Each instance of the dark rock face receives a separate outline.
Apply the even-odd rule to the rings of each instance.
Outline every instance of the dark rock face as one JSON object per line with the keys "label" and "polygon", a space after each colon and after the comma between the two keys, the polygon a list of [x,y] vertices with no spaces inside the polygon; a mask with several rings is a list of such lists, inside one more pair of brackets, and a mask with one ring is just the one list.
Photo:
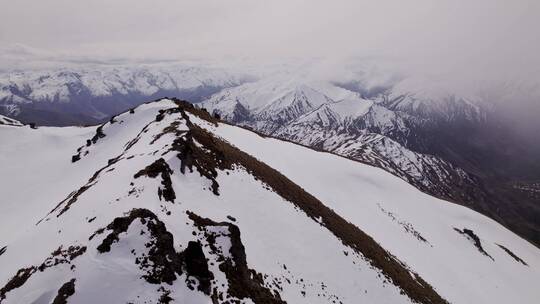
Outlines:
{"label": "dark rock face", "polygon": [[75,293],[75,283],[76,279],[71,279],[71,280],[65,283],[58,291],[58,293],[54,300],[52,304],[67,304],[67,299],[72,295]]}
{"label": "dark rock face", "polygon": [[72,261],[86,252],[86,247],[82,246],[70,246],[65,250],[61,247],[56,250],[39,266],[32,266],[19,269],[17,273],[0,289],[0,304],[5,299],[7,293],[24,285],[31,276],[38,271],[41,272],[45,271],[50,268],[60,264],[71,264]]}
{"label": "dark rock face", "polygon": [[70,246],[66,249],[63,249],[61,246],[51,254],[51,257],[47,258],[37,269],[42,272],[46,269],[61,264],[69,264],[76,258],[82,255],[86,252],[87,248],[86,246]]}
{"label": "dark rock face", "polygon": [[211,189],[215,195],[219,195],[219,185],[216,179],[218,174],[216,169],[221,156],[204,150],[196,146],[193,141],[193,133],[191,130],[183,137],[178,137],[173,144],[173,148],[178,152],[177,156],[181,162],[180,172],[185,173],[187,168],[192,173],[194,166],[200,174],[210,180],[212,184]]}
{"label": "dark rock face", "polygon": [[[114,219],[105,229],[111,231],[97,248],[98,252],[102,253],[106,253],[112,250],[113,244],[119,241],[119,235],[127,231],[130,225],[136,220],[140,220],[148,229],[150,233],[149,241],[145,245],[149,250],[148,255],[144,255],[136,258],[135,262],[141,269],[147,271],[143,277],[148,283],[155,284],[166,283],[170,285],[177,279],[177,275],[180,275],[185,272],[189,276],[197,278],[199,282],[199,290],[210,295],[210,287],[211,281],[214,277],[208,268],[207,260],[199,242],[189,242],[187,248],[182,252],[177,252],[174,248],[174,240],[173,236],[166,228],[165,224],[152,212],[146,209],[133,209],[127,216]],[[101,234],[106,230],[98,230],[95,234]]]}
{"label": "dark rock face", "polygon": [[[154,284],[159,284],[163,282],[170,284],[176,280],[176,274],[182,274],[180,255],[175,251],[173,241],[173,235],[167,231],[164,223],[160,221],[154,213],[146,209],[133,209],[127,216],[115,218],[112,223],[105,228],[110,232],[97,248],[98,252],[103,253],[111,251],[113,244],[119,241],[119,235],[127,231],[130,225],[136,220],[140,220],[148,229],[151,235],[151,241],[145,245],[149,250],[148,256],[136,259],[136,263],[147,272],[143,277],[147,282]],[[105,231],[98,231],[98,235]]]}
{"label": "dark rock face", "polygon": [[[91,140],[93,144],[97,144],[95,143],[100,139],[105,137],[106,136],[103,132],[103,126],[105,125],[102,125],[96,128],[96,132],[94,136],[93,136]],[[88,142],[87,143],[88,145]]]}
{"label": "dark rock face", "polygon": [[493,260],[494,260],[484,249],[482,246],[480,238],[473,231],[469,229],[465,228],[463,230],[457,229],[459,228],[454,228],[455,231],[466,236],[472,241],[474,246],[478,249],[479,252]]}
{"label": "dark rock face", "polygon": [[80,160],[80,158],[81,160],[80,155],[76,154],[78,155],[73,155],[71,161],[73,163],[74,163]]}
{"label": "dark rock face", "polygon": [[18,288],[24,285],[26,282],[36,270],[36,267],[32,266],[32,267],[20,269],[11,280],[9,280],[5,286],[0,289],[0,304],[5,298],[7,293],[14,289]]}
{"label": "dark rock face", "polygon": [[214,277],[212,273],[209,271],[206,257],[205,256],[200,243],[194,241],[190,241],[187,247],[181,255],[183,262],[184,260],[185,269],[188,275],[197,278],[199,282],[199,290],[209,295],[211,290],[211,281]]}
{"label": "dark rock face", "polygon": [[[103,131],[103,127],[106,125],[104,123],[96,128],[96,132],[94,136],[90,139],[86,139],[86,147],[90,147],[92,144],[96,144],[99,139],[106,137],[106,135]],[[73,155],[71,160],[73,164],[74,163],[80,160],[81,156],[82,150],[84,146],[78,147],[77,154]],[[110,122],[111,124],[115,122],[113,118],[112,117]],[[89,150],[85,151],[84,155],[86,155],[90,152],[88,151]]]}
{"label": "dark rock face", "polygon": [[524,265],[524,266],[528,266],[528,264],[523,260],[515,254],[510,250],[504,246],[499,244],[496,245],[498,246],[502,249],[509,255],[518,262]]}
{"label": "dark rock face", "polygon": [[161,175],[163,188],[158,188],[158,194],[160,201],[162,197],[167,201],[174,203],[176,196],[172,186],[171,175],[173,172],[168,165],[166,161],[162,157],[150,165],[140,171],[134,175],[134,178],[138,178],[142,176],[147,176],[151,178],[155,178],[159,175]]}
{"label": "dark rock face", "polygon": [[[203,218],[193,213],[188,213],[190,218],[199,229],[203,231],[204,236],[209,243],[210,249],[213,253],[219,256],[218,262],[220,262],[219,269],[225,273],[229,284],[228,295],[240,299],[250,298],[254,303],[280,304],[285,303],[278,294],[274,293],[264,285],[263,275],[248,267],[246,259],[245,249],[241,240],[239,228],[234,224],[223,222],[216,222],[207,218]],[[216,244],[216,235],[208,230],[207,227],[225,227],[229,232],[228,237],[231,243],[230,258],[227,253],[220,252]],[[213,293],[213,299],[220,298],[220,295]]]}

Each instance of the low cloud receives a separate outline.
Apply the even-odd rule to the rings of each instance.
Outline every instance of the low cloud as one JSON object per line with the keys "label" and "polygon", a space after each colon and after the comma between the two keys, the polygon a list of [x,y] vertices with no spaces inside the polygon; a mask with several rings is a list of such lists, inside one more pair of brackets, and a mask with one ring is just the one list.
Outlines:
{"label": "low cloud", "polygon": [[325,1],[301,0],[208,0],[198,1],[176,0],[80,0],[16,1],[0,0],[0,70],[73,66],[129,64],[165,64],[178,61],[186,61],[228,66],[267,67],[279,62],[291,62],[298,66],[309,66],[309,77],[338,81],[355,81],[367,88],[391,86],[403,79],[415,79],[418,85],[451,92],[485,92],[494,103],[500,104],[514,121],[540,129],[536,115],[540,114],[538,83],[540,79],[540,2],[533,0],[443,0],[439,1],[425,0],[347,0]]}

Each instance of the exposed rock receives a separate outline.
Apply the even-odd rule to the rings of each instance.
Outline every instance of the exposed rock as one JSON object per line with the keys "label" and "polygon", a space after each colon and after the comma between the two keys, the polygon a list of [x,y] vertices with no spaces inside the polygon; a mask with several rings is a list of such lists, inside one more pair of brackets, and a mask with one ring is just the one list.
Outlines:
{"label": "exposed rock", "polygon": [[158,194],[160,201],[162,197],[167,201],[174,203],[176,196],[174,190],[172,186],[171,175],[173,171],[164,159],[160,158],[150,165],[136,173],[133,178],[138,178],[142,176],[147,176],[151,178],[155,178],[160,174],[162,179],[161,185],[162,183],[163,188],[159,187],[158,190]]}
{"label": "exposed rock", "polygon": [[0,303],[6,298],[6,294],[14,289],[18,288],[24,285],[26,282],[36,270],[36,267],[32,266],[27,268],[19,269],[19,270],[15,276],[10,279],[4,287],[0,288]]}
{"label": "exposed rock", "polygon": [[459,228],[454,228],[454,230],[461,234],[465,235],[466,237],[472,241],[474,245],[478,250],[479,252],[493,260],[494,260],[484,249],[482,246],[480,238],[471,230],[466,228],[462,229],[464,230],[457,229]]}
{"label": "exposed rock", "polygon": [[499,244],[496,245],[498,246],[502,249],[514,259],[518,262],[526,266],[528,266],[528,265],[525,261],[520,258],[510,250],[504,246]]}
{"label": "exposed rock", "polygon": [[[244,299],[248,298],[257,304],[285,303],[278,294],[274,294],[271,290],[265,287],[264,282],[263,275],[248,267],[246,259],[245,249],[242,243],[239,229],[236,225],[225,222],[218,223],[207,218],[203,218],[191,212],[187,213],[196,226],[202,229],[212,251],[220,256],[221,263],[219,265],[219,269],[225,273],[229,285],[228,294],[239,299]],[[216,246],[216,236],[211,232],[205,229],[211,226],[220,226],[228,229],[231,245],[229,258],[228,253],[220,253]]]}
{"label": "exposed rock", "polygon": [[98,252],[105,253],[110,251],[113,244],[119,241],[119,235],[127,231],[132,222],[138,219],[147,227],[151,235],[150,242],[145,245],[149,248],[148,256],[143,257],[138,260],[141,268],[148,272],[142,277],[148,282],[154,284],[159,284],[164,282],[170,284],[176,280],[176,274],[181,274],[181,259],[179,254],[175,251],[173,243],[173,235],[167,231],[165,226],[154,213],[146,209],[132,209],[128,216],[115,218],[112,223],[107,226],[107,230],[111,231],[97,248]]}
{"label": "exposed rock", "polygon": [[43,272],[48,268],[53,267],[60,264],[70,264],[72,260],[76,258],[86,252],[86,247],[82,246],[69,246],[67,250],[62,250],[62,246],[61,246],[50,255],[39,267],[33,266],[28,267],[19,269],[17,273],[8,281],[4,287],[0,288],[0,303],[2,303],[5,298],[7,293],[24,285],[27,281],[34,273],[38,271]]}
{"label": "exposed rock", "polygon": [[75,283],[76,279],[74,278],[64,284],[58,291],[58,293],[54,300],[53,300],[52,304],[67,304],[67,299],[72,295],[75,293]]}
{"label": "exposed rock", "polygon": [[96,144],[97,141],[102,138],[106,137],[106,136],[103,132],[103,130],[104,124],[97,127],[95,135],[93,136],[91,140],[93,144]]}
{"label": "exposed rock", "polygon": [[199,282],[199,286],[198,289],[208,295],[210,294],[211,288],[211,281],[214,277],[212,273],[209,270],[206,257],[205,256],[200,243],[198,242],[190,241],[187,247],[181,255],[184,262],[186,273],[190,276],[197,278]]}
{"label": "exposed rock", "polygon": [[[433,288],[430,284],[423,280],[418,274],[414,274],[393,256],[384,249],[372,238],[354,225],[348,222],[313,196],[287,178],[276,170],[263,163],[246,153],[229,144],[189,121],[189,116],[184,113],[183,116],[190,131],[188,132],[192,139],[181,139],[176,143],[181,149],[179,158],[196,166],[200,173],[215,181],[217,170],[231,169],[237,165],[243,167],[256,178],[270,187],[281,196],[301,209],[311,218],[325,227],[344,243],[365,257],[375,267],[381,270],[387,278],[397,286],[414,301],[426,303],[448,303]],[[199,116],[200,118],[210,117],[209,122],[215,123],[214,119],[204,111],[198,110],[194,112],[191,105],[187,106],[180,102],[176,104],[185,111]],[[196,142],[206,149],[203,150],[192,142]],[[201,111],[202,115],[197,115]]]}
{"label": "exposed rock", "polygon": [[73,163],[74,163],[80,160],[81,159],[79,154],[75,155],[73,155],[71,161]]}
{"label": "exposed rock", "polygon": [[46,259],[37,269],[42,272],[46,269],[61,264],[70,264],[72,260],[85,253],[87,248],[86,246],[70,246],[66,249],[62,249],[62,245],[58,249],[51,253],[51,256]]}

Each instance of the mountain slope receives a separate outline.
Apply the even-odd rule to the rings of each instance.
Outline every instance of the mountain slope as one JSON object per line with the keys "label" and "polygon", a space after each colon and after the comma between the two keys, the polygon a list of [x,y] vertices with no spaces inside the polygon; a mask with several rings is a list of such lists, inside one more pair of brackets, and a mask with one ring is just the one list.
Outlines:
{"label": "mountain slope", "polygon": [[[18,302],[51,301],[69,291],[68,300],[78,303],[101,301],[167,302],[168,298],[195,303],[237,298],[258,303],[280,303],[282,298],[291,302],[321,303],[351,299],[379,297],[382,302],[411,302],[389,280],[396,281],[411,297],[437,303],[444,303],[423,280],[414,277],[371,239],[355,228],[352,240],[341,232],[325,229],[313,212],[319,212],[330,221],[341,219],[329,210],[311,210],[305,215],[302,203],[321,204],[314,198],[301,198],[307,195],[287,179],[272,180],[272,174],[279,174],[269,168],[259,171],[262,164],[224,143],[212,148],[216,142],[190,122],[190,118],[172,102],[165,101],[136,108],[133,114],[126,113],[89,134],[87,129],[76,128],[62,129],[41,128],[34,132],[56,131],[70,137],[71,132],[80,131],[75,137],[83,143],[89,137],[90,144],[81,146],[79,159],[69,164],[69,155],[63,149],[51,158],[64,156],[64,162],[63,181],[73,184],[72,192],[56,206],[49,204],[50,212],[35,212],[42,202],[57,194],[43,193],[22,205],[17,199],[26,194],[12,193],[7,199],[18,202],[13,205],[12,217],[24,216],[35,220],[26,224],[13,222],[3,229],[2,240],[7,243],[1,255],[3,286],[0,290],[0,298],[7,303]],[[362,257],[358,242],[378,253],[369,259]],[[279,195],[278,186],[297,195],[288,201]],[[291,227],[297,234],[283,239],[282,227]],[[338,275],[352,277],[348,284],[335,285]],[[221,158],[215,149],[226,149],[232,154]],[[80,183],[83,174],[94,170],[88,181]],[[7,233],[19,225],[26,227],[27,231]],[[303,249],[314,253],[311,258],[302,257]],[[328,270],[310,269],[308,265],[320,265]],[[359,282],[364,282],[362,291],[353,287]],[[297,254],[290,254],[291,248],[297,248]]]}
{"label": "mountain slope", "polygon": [[[263,133],[327,151],[380,167],[406,180],[422,190],[438,197],[463,203],[470,206],[486,201],[486,194],[482,192],[482,187],[477,179],[458,167],[433,154],[421,153],[416,149],[409,148],[409,144],[417,141],[416,127],[427,123],[426,118],[414,116],[405,112],[395,111],[386,107],[384,102],[363,99],[357,93],[332,85],[315,83],[309,85],[319,87],[318,91],[307,85],[296,85],[296,95],[311,97],[316,102],[305,101],[302,107],[283,107],[272,112],[265,111],[267,107],[260,107],[265,101],[273,105],[277,103],[269,100],[281,100],[286,98],[287,94],[283,95],[286,90],[275,90],[276,86],[287,86],[278,78],[279,85],[271,86],[272,80],[264,79],[257,82],[247,84],[220,92],[203,102],[201,106],[231,122],[249,127]],[[298,93],[299,88],[316,94],[304,94]],[[321,92],[327,92],[335,98],[343,99],[334,99]],[[255,94],[245,92],[258,92]]]}
{"label": "mountain slope", "polygon": [[[115,302],[154,303],[182,302],[193,303],[221,303],[237,299],[244,303],[411,303],[476,303],[480,302],[503,303],[518,299],[522,303],[533,303],[539,295],[534,283],[540,276],[540,251],[490,219],[468,209],[425,195],[403,181],[381,170],[330,154],[318,152],[293,144],[260,136],[249,131],[217,122],[206,113],[180,101],[163,100],[142,105],[96,128],[38,128],[0,126],[1,137],[10,144],[0,147],[1,183],[8,191],[2,197],[0,240],[0,303],[70,302],[75,303]],[[35,157],[35,146],[40,146],[40,158]],[[35,188],[25,189],[29,181]]]}
{"label": "mountain slope", "polygon": [[[118,113],[130,109],[147,100],[167,96],[175,96],[197,102],[202,100],[205,107],[230,122],[251,128],[262,133],[334,153],[382,168],[407,181],[419,189],[440,198],[462,204],[491,217],[536,244],[540,246],[540,208],[537,185],[540,179],[540,149],[534,138],[535,130],[520,132],[520,128],[508,125],[508,107],[491,100],[502,92],[508,100],[535,91],[534,87],[518,86],[498,89],[493,92],[459,93],[442,82],[414,78],[385,79],[366,71],[344,77],[322,77],[321,71],[309,72],[309,67],[249,68],[243,70],[205,66],[198,63],[173,63],[169,64],[121,65],[95,65],[43,70],[7,71],[0,73],[0,113],[30,125],[86,125],[102,123]],[[353,79],[344,83],[328,79]]]}
{"label": "mountain slope", "polygon": [[[392,86],[371,90],[362,88],[361,84],[302,80],[286,74],[286,77],[269,77],[218,92],[203,102],[200,106],[230,122],[244,126],[264,134],[294,142],[317,149],[330,152],[382,168],[407,181],[419,189],[437,197],[464,205],[491,217],[536,244],[540,244],[538,218],[540,211],[535,191],[525,189],[535,189],[539,177],[538,153],[534,153],[533,144],[524,145],[524,141],[498,118],[493,105],[475,95],[457,95],[438,89],[430,88],[429,83],[412,84],[406,79]],[[302,95],[313,98],[315,106],[307,100],[302,107],[275,109],[267,115],[261,115],[261,105],[274,104],[293,89],[318,93]],[[524,188],[518,185],[529,185]]]}

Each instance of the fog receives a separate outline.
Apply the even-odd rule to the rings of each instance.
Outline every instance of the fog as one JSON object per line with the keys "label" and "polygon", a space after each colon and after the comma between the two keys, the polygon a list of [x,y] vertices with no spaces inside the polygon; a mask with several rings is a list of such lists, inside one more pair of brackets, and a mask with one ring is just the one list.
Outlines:
{"label": "fog", "polygon": [[[540,80],[540,2],[533,0],[412,0],[408,1],[396,0],[339,0],[329,1],[297,0],[203,0],[197,1],[175,0],[45,0],[0,0],[0,69],[22,69],[71,65],[160,63],[186,60],[230,64],[273,62],[316,62],[318,76],[341,80],[358,76],[349,63],[365,61],[380,66],[382,76],[371,81],[374,86],[379,81],[395,81],[401,77],[417,77],[450,91],[487,90],[491,99],[502,104],[514,121],[540,128],[537,117],[540,113],[538,84]],[[509,87],[519,89],[520,94],[506,92]]]}

